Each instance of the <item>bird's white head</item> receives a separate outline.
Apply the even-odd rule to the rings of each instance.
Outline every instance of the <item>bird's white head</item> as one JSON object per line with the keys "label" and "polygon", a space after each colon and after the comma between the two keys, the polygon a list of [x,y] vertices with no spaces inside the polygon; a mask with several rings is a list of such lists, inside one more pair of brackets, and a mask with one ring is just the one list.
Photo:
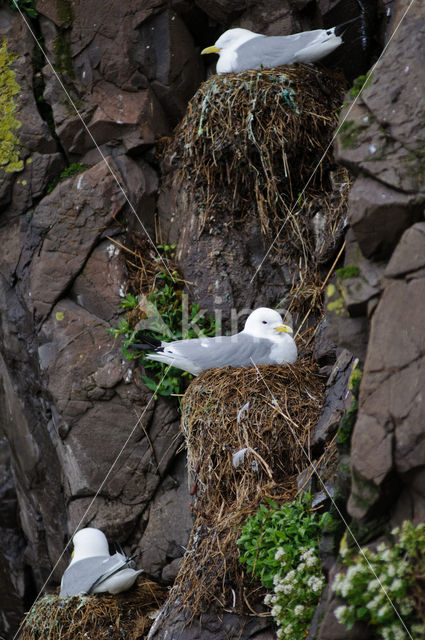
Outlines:
{"label": "bird's white head", "polygon": [[259,338],[278,339],[278,336],[284,334],[292,334],[292,329],[289,325],[284,324],[280,315],[276,310],[262,307],[255,310],[249,315],[245,323],[244,332]]}
{"label": "bird's white head", "polygon": [[235,28],[226,31],[219,37],[214,46],[221,50],[227,49],[234,50],[246,42],[253,38],[260,35],[247,29],[241,28]]}
{"label": "bird's white head", "polygon": [[79,530],[73,537],[74,550],[72,560],[70,564],[88,557],[101,556],[109,556],[109,548],[107,539],[104,533],[98,529],[89,527]]}
{"label": "bird's white head", "polygon": [[201,51],[201,55],[203,54],[216,53],[220,54],[225,51],[228,52],[232,52],[241,45],[254,37],[260,35],[249,30],[241,28],[235,28],[226,31],[220,36],[214,45],[206,48]]}

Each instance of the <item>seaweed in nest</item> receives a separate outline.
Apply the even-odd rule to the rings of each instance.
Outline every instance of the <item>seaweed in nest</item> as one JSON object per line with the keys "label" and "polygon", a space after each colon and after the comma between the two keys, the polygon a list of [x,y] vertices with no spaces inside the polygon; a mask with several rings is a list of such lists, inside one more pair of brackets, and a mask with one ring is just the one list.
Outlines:
{"label": "seaweed in nest", "polygon": [[53,594],[45,595],[36,602],[27,615],[22,630],[22,640],[75,640],[79,638],[96,638],[96,640],[144,640],[153,622],[153,615],[165,600],[167,590],[150,580],[140,578],[137,587],[127,592],[116,595],[85,595],[62,598]]}
{"label": "seaweed in nest", "polygon": [[[168,154],[172,158],[180,157],[182,166],[181,179],[191,186],[203,219],[202,230],[230,211],[235,221],[243,221],[247,215],[254,214],[259,217],[263,233],[270,238],[280,232],[274,249],[284,248],[286,257],[291,252],[297,262],[301,254],[305,269],[315,261],[316,244],[312,218],[319,209],[326,220],[332,219],[331,228],[336,228],[345,211],[346,189],[335,188],[331,174],[334,164],[330,148],[345,87],[342,76],[338,73],[305,65],[294,65],[275,69],[213,76],[202,85],[190,102],[185,118],[179,126]],[[350,183],[344,169],[344,184]]]}
{"label": "seaweed in nest", "polygon": [[248,578],[239,562],[236,542],[246,518],[255,512],[260,504],[270,498],[280,503],[292,500],[296,493],[296,476],[308,464],[303,450],[309,451],[310,432],[316,423],[322,403],[324,383],[309,359],[303,359],[290,366],[262,365],[257,368],[219,369],[206,371],[191,382],[182,402],[182,428],[186,441],[189,475],[193,500],[192,506],[196,519],[184,559],[171,594],[171,600],[188,609],[194,617],[213,603],[220,608],[240,613],[253,612],[262,592],[259,583]]}

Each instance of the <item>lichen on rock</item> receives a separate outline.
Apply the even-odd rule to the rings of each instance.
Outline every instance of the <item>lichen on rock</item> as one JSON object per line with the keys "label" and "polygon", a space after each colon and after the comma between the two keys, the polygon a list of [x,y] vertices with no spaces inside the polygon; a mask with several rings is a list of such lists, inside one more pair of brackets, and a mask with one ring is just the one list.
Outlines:
{"label": "lichen on rock", "polygon": [[22,170],[23,166],[23,161],[19,158],[20,150],[20,143],[15,132],[20,128],[21,124],[19,120],[14,116],[17,108],[15,97],[19,94],[20,88],[16,80],[16,74],[11,66],[15,58],[11,52],[7,49],[7,44],[4,40],[0,45],[0,168],[7,172],[14,172]]}

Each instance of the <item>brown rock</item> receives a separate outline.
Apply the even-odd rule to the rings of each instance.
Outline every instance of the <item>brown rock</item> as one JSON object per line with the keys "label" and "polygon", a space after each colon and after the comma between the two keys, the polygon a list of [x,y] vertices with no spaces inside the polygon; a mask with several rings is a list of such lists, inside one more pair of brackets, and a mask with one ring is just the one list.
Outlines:
{"label": "brown rock", "polygon": [[140,71],[151,80],[153,89],[159,100],[170,122],[174,127],[184,114],[189,100],[193,95],[203,79],[203,66],[190,34],[180,17],[174,11],[165,11],[143,24],[140,29],[140,35],[142,46],[138,50],[144,49],[143,57],[140,61]]}
{"label": "brown rock", "polygon": [[[423,164],[423,151],[420,140],[420,132],[424,127],[425,95],[421,89],[423,74],[422,58],[423,46],[423,6],[419,3],[411,6],[396,30],[389,49],[382,58],[373,74],[370,84],[363,92],[355,107],[350,113],[339,138],[338,155],[342,163],[361,171],[389,187],[406,193],[419,192],[423,195],[425,191]],[[408,5],[407,0],[397,3],[403,13]]]}
{"label": "brown rock", "polygon": [[124,197],[105,164],[102,162],[92,168],[59,184],[50,195],[43,199],[35,211],[29,232],[29,241],[34,242],[34,237],[40,238],[40,248],[32,263],[30,271],[30,294],[33,307],[37,316],[45,316],[50,310],[52,305],[72,282],[86,260],[88,254],[124,203]]}
{"label": "brown rock", "polygon": [[414,194],[405,194],[390,188],[370,178],[364,177],[358,177],[351,190],[349,198],[349,220],[357,241],[364,255],[375,260],[387,257],[396,245],[402,234],[412,223],[423,217],[423,202]]}
{"label": "brown rock", "polygon": [[404,233],[391,258],[385,270],[385,276],[392,278],[400,277],[408,273],[413,277],[421,276],[425,275],[422,270],[425,268],[425,256],[424,252],[425,244],[425,223],[418,223],[413,225]]}
{"label": "brown rock", "polygon": [[188,490],[185,466],[186,462],[186,455],[179,456],[170,471],[167,481],[163,483],[150,504],[149,517],[147,526],[138,546],[142,549],[141,564],[146,572],[155,577],[160,578],[171,584],[177,574],[187,543],[193,522],[189,507],[190,498]]}
{"label": "brown rock", "polygon": [[[252,216],[244,220],[243,226],[235,226],[230,213],[207,223],[212,227],[210,233],[202,232],[204,225],[202,214],[198,209],[190,183],[177,187],[175,182],[173,189],[164,186],[158,202],[159,214],[165,240],[170,243],[177,243],[176,258],[186,280],[192,283],[191,294],[203,309],[219,318],[222,311],[226,314],[232,307],[239,310],[239,316],[244,317],[252,309],[264,305],[267,299],[269,307],[274,305],[291,289],[291,275],[287,265],[269,255],[255,279],[251,282],[258,266],[265,255],[269,245],[262,235],[259,218]],[[238,317],[223,317],[228,327],[230,319],[233,333],[238,331]]]}
{"label": "brown rock", "polygon": [[416,225],[405,233],[396,250],[389,271],[395,275],[406,274],[406,278],[392,282],[386,287],[372,319],[371,334],[361,388],[359,416],[354,430],[352,446],[353,491],[349,504],[350,514],[362,518],[382,494],[386,478],[396,471],[404,476],[424,466],[425,456],[423,425],[425,421],[424,406],[422,399],[422,382],[425,372],[425,340],[423,332],[425,317],[423,302],[425,295],[425,276],[409,278],[409,268],[415,274],[425,250],[425,236],[421,231],[423,225]]}
{"label": "brown rock", "polygon": [[[221,24],[228,24],[243,12],[246,8],[247,4],[246,0],[214,0],[214,2],[206,0],[196,0],[196,5],[200,7],[209,17]],[[207,44],[204,46],[208,46],[208,42]]]}
{"label": "brown rock", "polygon": [[[63,300],[55,306],[49,319],[45,322],[41,333],[40,362],[46,377],[48,390],[60,419],[58,424],[53,414],[52,431],[55,445],[66,479],[66,495],[74,500],[94,495],[101,485],[104,502],[96,503],[95,522],[111,530],[114,521],[122,522],[120,526],[127,534],[130,520],[133,525],[150,500],[178,445],[170,447],[169,441],[176,434],[175,409],[162,400],[156,407],[150,391],[135,385],[131,363],[123,358],[119,348],[103,322],[69,300]],[[72,519],[77,518],[87,501],[72,508]],[[118,462],[117,457],[125,443],[126,448]],[[115,468],[114,460],[119,464],[114,473],[107,473]]]}
{"label": "brown rock", "polygon": [[313,448],[321,445],[330,440],[332,436],[335,432],[344,413],[350,407],[352,400],[352,395],[348,388],[348,383],[354,363],[354,359],[351,353],[346,350],[342,350],[338,357],[327,382],[324,402],[318,422],[314,429],[314,434],[310,444]]}
{"label": "brown rock", "polygon": [[84,107],[80,110],[89,132],[85,128],[80,119],[69,108],[62,105],[60,100],[63,90],[57,83],[56,78],[52,77],[47,84],[45,97],[49,102],[54,101],[53,111],[55,119],[57,134],[71,159],[84,158],[84,154],[96,147],[94,140],[106,155],[113,149],[115,154],[118,140],[123,152],[142,150],[153,145],[156,140],[169,132],[167,121],[156,96],[150,89],[134,92],[124,91],[112,83],[101,81],[96,84],[91,94],[87,94]]}
{"label": "brown rock", "polygon": [[264,618],[253,616],[242,616],[232,613],[213,610],[204,612],[201,617],[190,618],[190,613],[177,603],[172,608],[166,604],[152,626],[148,636],[148,640],[161,640],[168,637],[174,637],[180,640],[216,640],[221,637],[227,640],[271,640],[273,636],[270,622]]}
{"label": "brown rock", "polygon": [[68,27],[72,21],[73,15],[72,7],[71,3],[65,2],[59,3],[55,0],[35,0],[35,10],[42,16],[44,16],[53,22],[57,27]]}
{"label": "brown rock", "polygon": [[[82,271],[74,281],[70,293],[71,299],[95,316],[107,322],[115,320],[121,301],[125,282],[127,274],[123,257],[118,246],[110,240],[104,240],[91,253]],[[105,278],[109,285],[104,288]]]}

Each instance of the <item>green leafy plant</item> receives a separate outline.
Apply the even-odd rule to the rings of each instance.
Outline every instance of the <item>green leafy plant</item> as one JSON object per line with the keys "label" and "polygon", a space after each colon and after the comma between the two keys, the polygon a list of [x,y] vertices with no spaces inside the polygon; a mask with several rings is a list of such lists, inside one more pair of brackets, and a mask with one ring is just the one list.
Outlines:
{"label": "green leafy plant", "polygon": [[338,427],[337,438],[337,442],[343,450],[348,450],[350,446],[351,438],[352,433],[357,416],[358,410],[358,399],[360,384],[362,376],[362,371],[358,366],[356,362],[352,370],[349,381],[349,389],[352,395],[352,400],[351,405],[342,417]]}
{"label": "green leafy plant", "polygon": [[22,12],[27,14],[28,17],[33,18],[38,18],[38,13],[35,8],[34,0],[9,0],[8,5],[13,9],[17,11],[18,7]]}
{"label": "green leafy plant", "polygon": [[[170,261],[175,249],[175,245],[157,245],[163,259],[159,257],[154,258],[158,268],[154,278],[151,291],[146,296],[135,296],[128,293],[121,303],[121,308],[131,311],[140,309],[139,319],[145,313],[143,309],[147,308],[155,313],[149,318],[148,328],[142,333],[160,340],[175,340],[215,335],[216,328],[214,320],[201,313],[199,305],[190,302],[184,291],[185,282],[181,278],[176,269],[166,269],[162,260],[166,261],[168,267],[172,265]],[[122,336],[124,340],[122,347],[125,357],[129,359],[136,359],[141,358],[145,372],[141,377],[148,388],[163,396],[177,395],[181,393],[187,380],[193,378],[190,374],[173,367],[146,358],[145,352],[137,352],[131,349],[131,344],[137,342],[138,331],[127,318],[120,321],[117,327],[110,330],[115,337]]]}
{"label": "green leafy plant", "polygon": [[371,85],[373,76],[371,72],[367,74],[358,76],[354,81],[353,85],[349,92],[351,98],[355,98]]}
{"label": "green leafy plant", "polygon": [[277,637],[289,640],[298,640],[304,638],[321,594],[325,585],[318,554],[319,539],[324,528],[332,528],[332,517],[327,513],[319,514],[311,509],[311,496],[305,495],[296,500],[280,507],[270,500],[269,507],[261,505],[256,514],[248,519],[242,530],[242,534],[237,543],[240,548],[240,561],[245,564],[251,575],[259,578],[266,588],[274,590],[266,595],[264,603],[272,607],[271,612],[278,627]]}
{"label": "green leafy plant", "polygon": [[337,574],[332,585],[332,590],[347,603],[335,609],[335,617],[350,630],[358,620],[374,627],[378,636],[386,640],[419,640],[424,637],[425,625],[419,621],[415,608],[415,585],[423,577],[425,566],[425,525],[421,524],[415,527],[411,522],[405,521],[401,529],[394,529],[391,534],[396,537],[394,544],[380,543],[374,551],[364,547],[361,555],[344,545],[341,554],[346,571]]}
{"label": "green leafy plant", "polygon": [[66,169],[61,172],[61,174],[50,183],[47,188],[47,194],[50,194],[59,183],[69,177],[75,176],[89,168],[91,166],[83,163],[71,163]]}
{"label": "green leafy plant", "polygon": [[21,125],[20,121],[16,119],[15,114],[16,109],[15,96],[20,93],[20,88],[16,80],[16,75],[11,66],[15,58],[8,50],[5,42],[0,43],[0,168],[7,172],[14,172],[22,170],[23,166],[23,161],[19,159],[19,154],[21,146],[15,132]]}

